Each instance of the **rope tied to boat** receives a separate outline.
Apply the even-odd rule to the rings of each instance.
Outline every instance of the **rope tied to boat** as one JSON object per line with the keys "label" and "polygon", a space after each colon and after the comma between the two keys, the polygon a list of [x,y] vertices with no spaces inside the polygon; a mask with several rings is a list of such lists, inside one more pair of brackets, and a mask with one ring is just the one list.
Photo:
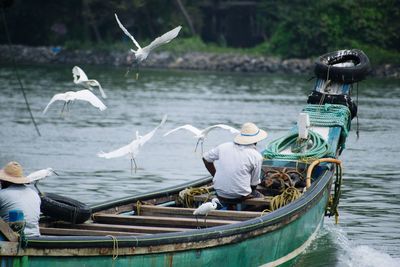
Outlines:
{"label": "rope tied to boat", "polygon": [[180,191],[176,200],[178,204],[180,204],[185,207],[190,208],[194,208],[194,196],[198,195],[207,194],[207,197],[204,202],[207,202],[210,198],[211,194],[210,193],[210,189],[213,187],[200,187],[198,188],[185,188],[184,190]]}
{"label": "rope tied to boat", "polygon": [[272,210],[268,208],[266,209],[264,209],[261,213],[259,217],[261,217],[266,213],[272,212]]}
{"label": "rope tied to boat", "polygon": [[273,211],[286,205],[290,203],[299,198],[302,194],[297,188],[293,187],[288,187],[279,195],[276,196],[272,198],[270,206],[270,210]]}
{"label": "rope tied to boat", "polygon": [[142,203],[141,202],[139,199],[136,203],[136,211],[138,216],[140,216]]}
{"label": "rope tied to boat", "polygon": [[27,221],[20,222],[22,221],[17,221],[19,222],[10,222],[8,223],[10,227],[14,232],[18,234],[18,239],[19,243],[17,249],[17,254],[21,248],[26,248],[28,243],[28,241],[24,231],[25,230],[26,222]]}
{"label": "rope tied to boat", "polygon": [[336,173],[335,178],[333,194],[330,195],[329,198],[326,208],[325,215],[329,217],[333,216],[334,214],[335,218],[335,224],[339,224],[339,215],[338,206],[341,195],[341,190],[342,178],[343,174],[342,171],[342,167],[340,164],[336,164],[335,175]]}
{"label": "rope tied to boat", "polygon": [[118,241],[116,237],[112,235],[106,235],[106,237],[110,237],[113,241],[113,252],[112,257],[113,261],[117,259],[119,255],[119,250]]}

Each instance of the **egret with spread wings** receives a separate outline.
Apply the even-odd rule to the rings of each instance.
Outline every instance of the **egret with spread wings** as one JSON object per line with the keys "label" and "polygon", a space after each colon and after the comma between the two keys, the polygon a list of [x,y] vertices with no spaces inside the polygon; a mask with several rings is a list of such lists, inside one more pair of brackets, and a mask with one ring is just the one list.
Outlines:
{"label": "egret with spread wings", "polygon": [[164,136],[166,136],[172,133],[182,129],[192,132],[195,136],[194,137],[198,139],[197,142],[195,150],[196,152],[199,143],[200,143],[202,148],[202,153],[203,151],[203,143],[206,138],[208,134],[211,130],[219,128],[223,129],[228,130],[233,134],[238,134],[240,131],[230,126],[223,124],[219,124],[207,127],[207,128],[201,130],[189,124],[188,124],[181,126],[174,129],[164,134]]}
{"label": "egret with spread wings", "polygon": [[40,195],[41,193],[37,185],[38,181],[54,174],[58,176],[58,172],[57,174],[52,168],[45,168],[47,169],[43,169],[30,173],[27,177],[30,181],[30,183],[34,183],[34,185],[37,190]]}
{"label": "egret with spread wings", "polygon": [[131,143],[113,151],[106,153],[102,151],[96,155],[100,157],[108,159],[126,156],[129,156],[131,160],[131,167],[132,167],[134,163],[135,169],[135,173],[137,169],[137,165],[135,159],[135,158],[138,154],[142,146],[152,138],[157,130],[165,123],[167,119],[167,115],[165,115],[162,120],[160,124],[150,132],[143,136],[140,136],[138,131],[136,131],[136,139],[134,139]]}
{"label": "egret with spread wings", "polygon": [[74,81],[75,84],[80,85],[87,89],[93,90],[93,87],[98,87],[101,94],[102,98],[107,98],[107,97],[102,87],[98,81],[93,79],[88,79],[87,75],[85,73],[80,67],[76,66],[74,66],[72,70],[73,77]]}
{"label": "egret with spread wings", "polygon": [[[136,40],[128,31],[122,24],[119,20],[117,14],[115,14],[115,17],[117,22],[119,26],[122,30],[132,41],[137,48],[136,50],[132,49],[130,50],[134,53],[137,65],[136,65],[138,69],[138,63],[139,63],[146,59],[151,51],[156,48],[163,44],[169,43],[169,42],[177,36],[182,27],[180,26],[177,27],[160,36],[155,39],[148,45],[142,48]],[[137,74],[136,79],[138,76],[138,71]]]}
{"label": "egret with spread wings", "polygon": [[65,101],[62,111],[62,113],[66,105],[68,106],[72,101],[77,100],[86,101],[88,102],[95,107],[102,111],[106,109],[107,107],[103,104],[101,100],[95,96],[92,92],[86,89],[78,91],[69,91],[65,93],[63,93],[55,94],[47,105],[42,114],[46,113],[50,105],[56,101]]}

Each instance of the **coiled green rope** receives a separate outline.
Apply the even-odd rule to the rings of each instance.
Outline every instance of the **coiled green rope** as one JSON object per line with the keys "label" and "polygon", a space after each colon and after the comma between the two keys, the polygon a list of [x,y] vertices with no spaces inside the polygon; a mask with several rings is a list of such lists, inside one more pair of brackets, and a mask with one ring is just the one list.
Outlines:
{"label": "coiled green rope", "polygon": [[342,132],[345,138],[348,134],[350,130],[351,122],[350,118],[351,113],[348,107],[341,105],[333,104],[315,105],[309,104],[304,107],[302,111],[309,114],[310,122],[311,126],[332,127],[337,126],[342,127],[343,131]]}
{"label": "coiled green rope", "polygon": [[[305,142],[298,139],[298,132],[289,134],[270,143],[264,151],[263,154],[266,159],[277,159],[300,160],[318,159],[327,156],[335,156],[334,151],[332,151],[329,144],[317,133],[310,130],[309,133],[309,140]],[[342,128],[342,137],[340,146],[344,149],[344,141],[347,136],[350,129],[351,122],[350,119],[350,110],[344,105],[331,104],[317,105],[309,104],[303,108],[302,112],[309,114],[310,122],[311,126],[328,127],[338,126]],[[291,153],[281,153],[281,152],[291,147]]]}
{"label": "coiled green rope", "polygon": [[293,133],[278,139],[270,143],[264,151],[263,154],[264,158],[271,159],[277,159],[298,160],[317,159],[332,154],[330,146],[317,132],[309,131],[309,138],[307,142],[311,141],[311,147],[308,147],[306,151],[302,152],[286,154],[281,152],[285,150],[299,144],[298,137],[298,133]]}

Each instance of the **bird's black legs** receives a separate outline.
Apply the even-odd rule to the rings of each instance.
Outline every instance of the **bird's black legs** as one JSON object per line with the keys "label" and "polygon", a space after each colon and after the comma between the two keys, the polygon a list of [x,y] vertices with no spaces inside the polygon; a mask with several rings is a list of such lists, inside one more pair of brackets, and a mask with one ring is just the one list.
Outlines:
{"label": "bird's black legs", "polygon": [[195,151],[196,153],[197,149],[197,148],[201,139],[198,139],[196,145],[194,152]]}
{"label": "bird's black legs", "polygon": [[133,156],[131,159],[131,174],[133,174],[133,166],[135,166],[135,174],[137,171],[137,164]]}
{"label": "bird's black legs", "polygon": [[66,112],[67,113],[68,113],[70,109],[71,101],[66,101],[63,106],[61,113],[61,117],[64,113],[64,109]]}
{"label": "bird's black legs", "polygon": [[[136,59],[134,65],[134,67],[136,71],[136,80],[138,80],[139,76],[139,63]],[[125,74],[125,77],[127,77],[129,73],[132,68],[132,66],[130,65],[127,70]]]}
{"label": "bird's black legs", "polygon": [[127,77],[131,69],[131,66],[128,66],[127,70],[125,74],[125,77]]}
{"label": "bird's black legs", "polygon": [[200,228],[198,220],[198,216],[196,214],[195,218],[196,216],[197,229],[201,229]]}
{"label": "bird's black legs", "polygon": [[39,189],[37,183],[38,185],[38,181],[35,181],[34,183],[34,187],[35,187],[37,191],[39,196],[42,196],[43,195],[41,191]]}
{"label": "bird's black legs", "polygon": [[201,148],[201,152],[203,155],[204,151],[203,144],[203,140],[202,139],[198,139],[197,144],[196,142],[195,153],[197,150],[197,148],[200,143]]}
{"label": "bird's black legs", "polygon": [[65,102],[61,111],[61,116],[62,116],[67,103],[68,102]]}
{"label": "bird's black legs", "polygon": [[136,61],[136,80],[138,80],[139,76],[139,63],[140,62]]}

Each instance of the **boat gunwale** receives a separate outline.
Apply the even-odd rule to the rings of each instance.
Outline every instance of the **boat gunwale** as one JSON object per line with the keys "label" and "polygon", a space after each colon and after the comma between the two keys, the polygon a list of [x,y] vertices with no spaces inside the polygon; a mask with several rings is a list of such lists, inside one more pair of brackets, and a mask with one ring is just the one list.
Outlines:
{"label": "boat gunwale", "polygon": [[[119,247],[136,247],[153,246],[168,244],[195,242],[226,237],[236,235],[245,234],[263,228],[269,228],[281,222],[285,225],[293,221],[308,210],[312,208],[322,197],[324,191],[329,185],[334,173],[333,168],[325,170],[309,190],[304,193],[303,197],[289,204],[282,208],[259,217],[229,225],[218,226],[209,228],[190,230],[184,232],[166,233],[159,233],[146,236],[117,236]],[[33,237],[28,239],[28,248],[73,248],[106,247],[113,247],[114,240],[106,236],[43,236],[41,237]],[[151,193],[135,197],[134,199],[155,195]],[[194,182],[204,181],[204,177]],[[278,229],[283,226],[279,226]]]}
{"label": "boat gunwale", "polygon": [[106,201],[101,203],[95,204],[90,207],[93,213],[123,205],[130,204],[142,199],[151,199],[161,197],[167,197],[172,195],[188,187],[201,186],[211,182],[213,177],[211,176],[205,176],[194,181],[186,183],[168,187],[157,191],[146,192],[141,194],[130,197],[125,197],[110,201]]}

